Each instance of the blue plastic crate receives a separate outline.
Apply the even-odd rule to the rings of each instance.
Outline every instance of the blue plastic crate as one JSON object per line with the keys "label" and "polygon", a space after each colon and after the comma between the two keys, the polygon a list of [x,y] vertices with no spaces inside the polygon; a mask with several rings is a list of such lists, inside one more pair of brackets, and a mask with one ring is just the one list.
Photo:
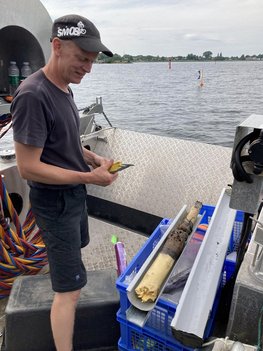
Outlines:
{"label": "blue plastic crate", "polygon": [[184,346],[178,342],[172,337],[164,338],[162,333],[157,330],[152,330],[146,327],[141,328],[123,318],[120,313],[117,313],[117,319],[120,324],[120,329],[121,337],[118,343],[119,350],[124,350],[157,351],[176,351],[174,350],[183,351],[192,351],[192,349]]}
{"label": "blue plastic crate", "polygon": [[[237,245],[238,244],[241,231],[244,218],[244,213],[241,211],[237,211],[237,212],[232,232],[231,238],[229,244],[228,253],[235,251],[236,251]],[[209,224],[214,211],[215,207],[210,205],[203,205],[200,211],[200,215],[204,215],[201,222],[203,224]]]}
{"label": "blue plastic crate", "polygon": [[[146,323],[142,328],[127,320],[125,315],[121,312],[121,307],[117,313],[117,319],[120,324],[120,329],[121,337],[119,343],[120,349],[127,350],[146,350],[159,351],[163,350],[168,351],[193,351],[193,349],[185,346],[175,339],[172,333],[171,323],[176,311],[176,305],[164,299],[159,299],[153,310],[151,311]],[[216,313],[219,302],[219,300],[221,289],[218,290],[214,305],[207,323],[204,335],[205,339],[210,335],[213,328]],[[226,277],[225,268],[222,276]],[[229,265],[234,267],[234,263],[232,261]],[[145,349],[142,349],[142,345],[144,345]],[[152,348],[148,348],[150,344]]]}
{"label": "blue plastic crate", "polygon": [[[168,351],[173,350],[192,350],[177,342],[172,335],[172,331],[170,325],[176,311],[176,304],[170,302],[162,298],[159,298],[155,307],[151,312],[149,317],[144,327],[140,328],[126,320],[126,311],[131,305],[128,299],[126,290],[133,277],[139,270],[145,261],[161,238],[171,222],[171,219],[163,219],[155,230],[132,260],[123,273],[117,280],[116,285],[120,295],[120,308],[116,317],[120,323],[121,331],[121,338],[119,342],[119,348],[125,350],[146,350],[159,351],[164,350]],[[243,212],[237,212],[229,246],[229,252],[234,251],[242,228],[243,216]],[[235,262],[226,259],[222,273],[221,288],[231,277],[235,268]],[[219,300],[221,289],[219,289],[215,300],[214,306],[207,324],[204,337],[208,337],[211,333]],[[204,214],[201,224],[209,224],[211,218],[215,207],[204,204],[199,214]]]}

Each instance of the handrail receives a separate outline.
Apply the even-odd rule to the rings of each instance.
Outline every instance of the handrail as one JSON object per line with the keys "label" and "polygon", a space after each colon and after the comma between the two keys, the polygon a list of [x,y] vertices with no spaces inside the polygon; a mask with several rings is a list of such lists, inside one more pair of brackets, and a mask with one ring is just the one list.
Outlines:
{"label": "handrail", "polygon": [[96,97],[96,102],[87,107],[83,108],[77,110],[80,112],[82,112],[86,115],[96,114],[103,114],[104,117],[110,126],[111,127],[113,127],[110,121],[103,110],[102,99],[102,97]]}

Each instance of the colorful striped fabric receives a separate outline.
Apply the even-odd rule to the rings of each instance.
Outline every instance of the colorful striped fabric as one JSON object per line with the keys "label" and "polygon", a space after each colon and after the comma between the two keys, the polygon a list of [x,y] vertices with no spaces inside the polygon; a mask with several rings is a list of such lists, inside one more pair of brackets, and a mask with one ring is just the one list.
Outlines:
{"label": "colorful striped fabric", "polygon": [[[37,227],[31,209],[28,212],[23,225],[21,225],[19,217],[14,207],[2,178],[0,175],[0,298],[3,298],[9,295],[13,283],[16,277],[20,275],[31,275],[39,273],[42,268],[48,264],[45,245],[42,240],[40,231]],[[9,213],[8,217],[3,216],[5,212]]]}

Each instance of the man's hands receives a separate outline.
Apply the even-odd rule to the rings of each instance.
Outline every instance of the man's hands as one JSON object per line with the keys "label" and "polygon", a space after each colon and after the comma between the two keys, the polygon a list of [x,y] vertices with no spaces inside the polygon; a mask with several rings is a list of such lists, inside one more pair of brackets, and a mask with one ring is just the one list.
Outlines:
{"label": "man's hands", "polygon": [[92,166],[93,170],[88,174],[87,173],[87,177],[89,177],[88,183],[102,186],[106,186],[111,184],[117,177],[117,174],[110,174],[109,170],[113,163],[113,160],[110,160],[98,155],[91,151],[84,148],[83,147],[83,152],[84,158],[87,163]]}
{"label": "man's hands", "polygon": [[103,165],[107,159],[103,158],[103,157],[93,153],[93,157],[91,161],[90,160],[90,164],[92,167],[94,169]]}
{"label": "man's hands", "polygon": [[108,169],[112,166],[113,162],[113,160],[109,160],[104,158],[97,155],[95,156],[97,156],[94,160],[94,165],[93,169],[90,173],[89,175],[90,179],[89,183],[102,186],[106,186],[109,185],[117,178],[118,174],[111,174]]}

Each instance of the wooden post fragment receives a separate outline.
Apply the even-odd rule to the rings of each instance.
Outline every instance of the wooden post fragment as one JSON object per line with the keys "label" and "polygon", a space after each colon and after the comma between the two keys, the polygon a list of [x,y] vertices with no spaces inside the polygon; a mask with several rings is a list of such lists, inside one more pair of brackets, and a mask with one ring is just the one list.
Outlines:
{"label": "wooden post fragment", "polygon": [[135,289],[135,292],[138,298],[143,302],[154,302],[158,296],[163,283],[167,277],[184,248],[185,244],[190,233],[192,232],[193,226],[197,218],[199,212],[203,204],[199,201],[196,201],[194,207],[193,205],[188,214],[183,221],[178,227],[171,231],[164,243],[164,244],[153,263],[145,274],[141,281]]}

